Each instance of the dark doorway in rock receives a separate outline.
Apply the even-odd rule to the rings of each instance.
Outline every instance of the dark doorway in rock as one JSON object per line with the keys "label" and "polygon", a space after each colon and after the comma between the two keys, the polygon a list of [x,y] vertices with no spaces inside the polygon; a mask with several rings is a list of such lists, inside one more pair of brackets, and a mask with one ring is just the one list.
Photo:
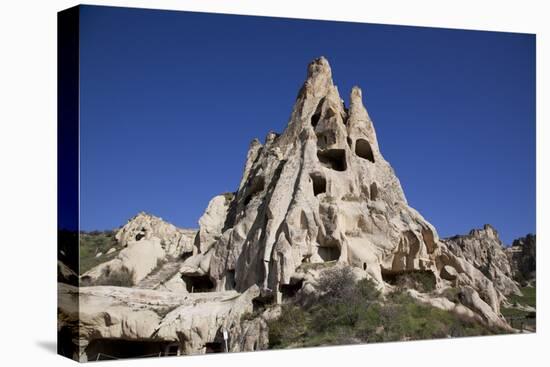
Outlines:
{"label": "dark doorway in rock", "polygon": [[321,174],[317,173],[312,173],[310,176],[313,186],[313,191],[315,196],[326,192],[326,180]]}
{"label": "dark doorway in rock", "polygon": [[318,151],[317,154],[319,160],[322,165],[328,168],[338,171],[345,171],[347,168],[345,150],[341,149],[327,149],[329,150]]}
{"label": "dark doorway in rock", "polygon": [[367,268],[367,263],[363,263],[363,270],[365,270],[366,272]]}
{"label": "dark doorway in rock", "polygon": [[367,140],[363,139],[357,139],[355,145],[355,153],[360,157],[364,159],[368,160],[373,163],[375,162],[372,149],[370,144]]}
{"label": "dark doorway in rock", "polygon": [[138,241],[144,237],[145,237],[145,234],[143,233],[138,233],[135,237],[136,241]]}
{"label": "dark doorway in rock", "polygon": [[318,253],[324,262],[335,261],[339,259],[341,252],[339,247],[335,246],[323,246],[318,248]]}
{"label": "dark doorway in rock", "polygon": [[303,281],[301,278],[300,280],[293,282],[289,284],[281,284],[279,287],[280,291],[282,294],[283,299],[286,299],[293,298],[302,287],[303,285]]}
{"label": "dark doorway in rock", "polygon": [[178,343],[172,343],[174,344],[169,344],[165,349],[165,351],[164,355],[167,356],[176,356],[181,354],[179,352],[180,348],[180,347]]}
{"label": "dark doorway in rock", "polygon": [[234,290],[236,287],[235,270],[233,269],[231,270],[227,270],[226,274],[225,287],[226,290]]}
{"label": "dark doorway in rock", "polygon": [[208,275],[198,276],[189,276],[183,275],[182,278],[186,285],[187,291],[191,293],[209,292],[213,291],[215,286],[211,279],[210,279]]}
{"label": "dark doorway in rock", "polygon": [[370,198],[373,202],[374,201],[378,199],[378,189],[377,184],[373,182],[370,186]]}
{"label": "dark doorway in rock", "polygon": [[124,358],[134,358],[157,357],[166,355],[167,347],[171,344],[170,342],[152,341],[145,341],[114,339],[103,338],[103,339],[92,340],[86,349],[86,354],[89,361],[106,360],[110,360]]}
{"label": "dark doorway in rock", "polygon": [[224,352],[222,343],[220,342],[211,342],[205,344],[205,349],[206,347],[205,353],[220,353]]}

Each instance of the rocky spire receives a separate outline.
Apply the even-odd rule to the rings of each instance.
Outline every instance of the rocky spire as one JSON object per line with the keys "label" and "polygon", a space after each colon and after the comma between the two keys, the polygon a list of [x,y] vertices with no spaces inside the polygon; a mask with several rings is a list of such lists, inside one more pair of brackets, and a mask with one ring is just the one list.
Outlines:
{"label": "rocky spire", "polygon": [[[438,288],[458,281],[469,286],[470,303],[498,323],[498,294],[483,273],[448,249],[439,239],[435,228],[407,203],[399,181],[390,165],[381,154],[373,124],[363,103],[361,90],[356,86],[351,90],[349,109],[346,108],[332,79],[332,71],[327,60],[321,57],[308,64],[306,79],[297,97],[286,130],[280,135],[269,133],[263,146],[257,141],[251,143],[239,189],[222,212],[224,217],[210,220],[217,225],[201,233],[207,233],[208,246],[202,246],[200,237],[196,242],[196,254],[186,261],[184,273],[188,276],[207,273],[217,290],[235,289],[241,292],[255,285],[280,300],[286,289],[304,280],[302,263],[334,263],[350,265],[376,281],[383,287],[398,275],[410,272],[428,272]],[[443,271],[447,279],[440,277]]]}

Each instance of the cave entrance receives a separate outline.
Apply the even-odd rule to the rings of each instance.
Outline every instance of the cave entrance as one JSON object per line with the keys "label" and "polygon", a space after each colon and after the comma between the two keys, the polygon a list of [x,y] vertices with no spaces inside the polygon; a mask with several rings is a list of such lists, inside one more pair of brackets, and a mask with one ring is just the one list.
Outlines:
{"label": "cave entrance", "polygon": [[220,353],[224,352],[222,343],[220,342],[210,342],[205,344],[205,353]]}
{"label": "cave entrance", "polygon": [[292,282],[289,284],[281,284],[279,287],[280,291],[284,300],[285,299],[293,298],[302,287],[303,285],[303,279],[299,280],[294,282]]}
{"label": "cave entrance", "polygon": [[327,187],[326,179],[321,174],[317,173],[312,173],[310,176],[311,180],[312,180],[314,196],[316,196],[322,193],[326,193],[326,185]]}
{"label": "cave entrance", "polygon": [[318,253],[324,262],[335,261],[339,259],[341,252],[340,248],[336,246],[321,246],[323,247],[318,247]]}
{"label": "cave entrance", "polygon": [[319,160],[322,165],[328,168],[338,171],[345,171],[347,168],[346,158],[345,154],[345,150],[341,149],[327,149],[329,150],[318,151],[317,154]]}
{"label": "cave entrance", "polygon": [[189,276],[183,275],[182,278],[186,285],[187,291],[191,293],[210,292],[213,291],[215,286],[214,284],[208,275],[198,276]]}
{"label": "cave entrance", "polygon": [[356,142],[355,147],[355,151],[356,155],[373,163],[375,163],[375,162],[372,149],[370,144],[367,140],[363,139],[357,139]]}
{"label": "cave entrance", "polygon": [[[89,361],[108,360],[127,358],[134,358],[157,357],[170,355],[169,352],[174,350],[173,347],[174,344],[170,342],[158,341],[145,341],[114,339],[104,338],[91,341],[86,350],[86,354]],[[177,345],[176,352],[180,349]]]}

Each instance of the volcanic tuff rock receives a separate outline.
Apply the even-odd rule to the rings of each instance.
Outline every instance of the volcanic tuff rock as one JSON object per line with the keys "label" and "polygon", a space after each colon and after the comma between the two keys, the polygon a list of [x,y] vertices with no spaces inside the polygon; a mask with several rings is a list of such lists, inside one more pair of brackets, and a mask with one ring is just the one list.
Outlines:
{"label": "volcanic tuff rock", "polygon": [[496,289],[504,295],[515,294],[520,295],[521,293],[517,284],[513,279],[512,269],[502,243],[499,238],[498,233],[493,227],[487,224],[481,229],[472,229],[468,235],[461,236],[459,235],[442,240],[447,246],[456,256],[464,258],[478,269],[487,277],[492,281]]}
{"label": "volcanic tuff rock", "polygon": [[[333,261],[358,267],[383,286],[384,280],[406,272],[427,271],[433,273],[437,286],[468,285],[489,307],[484,310],[487,319],[497,319],[499,314],[499,297],[490,280],[466,259],[457,256],[440,240],[434,227],[408,205],[399,181],[390,165],[381,154],[373,124],[363,104],[361,90],[356,86],[351,91],[349,108],[344,104],[332,79],[331,69],[326,59],[321,57],[308,65],[307,78],[298,95],[287,127],[281,135],[272,132],[268,134],[263,145],[256,139],[250,145],[239,189],[230,201],[211,202],[207,211],[211,225],[201,224],[193,256],[186,260],[181,272],[190,277],[207,275],[217,291],[233,289],[241,292],[253,285],[259,285],[264,292],[273,292],[280,302],[282,288],[295,283],[296,269],[303,263],[319,263]],[[442,272],[457,274],[454,283],[441,277]]]}
{"label": "volcanic tuff rock", "polygon": [[184,229],[178,228],[172,224],[165,221],[160,218],[142,212],[129,220],[116,234],[115,237],[122,246],[126,246],[133,241],[138,241],[142,238],[148,240],[154,238],[159,239],[162,248],[168,256],[175,257],[179,257],[186,253],[192,252],[193,248],[193,242],[196,232],[195,230]]}
{"label": "volcanic tuff rock", "polygon": [[207,343],[219,342],[219,329],[226,329],[233,343],[232,348],[236,351],[254,350],[254,345],[239,343],[240,337],[234,333],[240,330],[240,319],[243,314],[252,311],[252,299],[259,295],[258,287],[252,287],[241,295],[234,291],[223,292],[187,294],[130,288],[103,286],[79,288],[64,284],[59,284],[59,300],[58,307],[61,318],[60,328],[65,332],[76,337],[72,341],[78,346],[76,359],[81,361],[94,360],[101,349],[93,342],[104,339],[134,340],[152,342],[173,342],[178,344],[183,354],[204,354]]}
{"label": "volcanic tuff rock", "polygon": [[[128,270],[133,276],[132,283],[137,284],[142,281],[154,270],[158,268],[159,264],[167,262],[171,264],[180,261],[187,254],[191,254],[193,250],[193,243],[197,230],[182,229],[162,220],[162,219],[142,212],[130,219],[126,225],[119,229],[115,236],[119,244],[123,248],[114,259],[100,264],[83,274],[82,278],[87,284],[94,284],[103,274],[119,273]],[[177,289],[186,289],[179,286]]]}
{"label": "volcanic tuff rock", "polygon": [[517,281],[526,282],[535,278],[536,274],[536,236],[532,234],[528,234],[527,236],[519,238],[513,241],[512,246],[506,249],[506,253],[509,259],[514,277]]}
{"label": "volcanic tuff rock", "polygon": [[[357,86],[351,90],[349,108],[344,104],[332,79],[332,72],[326,59],[320,58],[309,64],[305,83],[298,94],[287,128],[279,135],[270,131],[262,145],[257,139],[251,142],[237,192],[213,197],[199,223],[199,231],[182,230],[151,215],[140,213],[119,230],[115,237],[122,249],[115,258],[97,266],[82,276],[92,282],[105,274],[128,269],[133,275],[134,288],[95,286],[78,288],[60,284],[59,327],[69,339],[77,342],[79,358],[93,357],[98,339],[177,343],[179,350],[187,354],[204,353],[208,345],[219,342],[222,327],[228,330],[230,351],[263,349],[267,346],[267,322],[281,307],[276,307],[251,320],[240,316],[253,310],[253,303],[281,302],[286,295],[297,294],[314,301],[320,275],[332,266],[351,266],[355,278],[371,277],[382,291],[393,290],[395,279],[419,272],[432,278],[436,290],[428,294],[409,288],[409,294],[421,302],[508,329],[500,313],[500,304],[504,295],[518,291],[497,233],[491,226],[472,231],[469,235],[440,240],[435,228],[408,204],[399,181],[390,165],[381,154],[373,124],[363,104],[361,91]],[[511,255],[521,269],[528,268],[531,245],[522,245],[522,255]],[[458,301],[452,301],[445,297],[446,288],[456,288]],[[81,314],[78,320],[78,302]]]}

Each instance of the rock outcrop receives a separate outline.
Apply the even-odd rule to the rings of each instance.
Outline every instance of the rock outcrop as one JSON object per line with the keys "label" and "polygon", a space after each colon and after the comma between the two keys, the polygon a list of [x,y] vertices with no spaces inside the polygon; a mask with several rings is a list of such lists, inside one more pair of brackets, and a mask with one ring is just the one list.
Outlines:
{"label": "rock outcrop", "polygon": [[514,278],[521,283],[526,283],[536,278],[536,236],[532,234],[528,234],[527,236],[519,238],[513,241],[512,246],[506,249],[506,253],[510,262]]}
{"label": "rock outcrop", "polygon": [[[154,270],[158,270],[162,266],[169,267],[176,263],[179,267],[186,256],[192,255],[193,243],[197,230],[181,229],[159,218],[145,213],[139,213],[118,231],[115,237],[122,249],[115,258],[98,265],[83,274],[81,278],[85,285],[97,283],[102,277],[108,277],[114,274],[128,273],[131,278],[131,284],[135,285],[143,281]],[[185,289],[184,286],[177,289]]]}
{"label": "rock outcrop", "polygon": [[482,309],[487,320],[499,319],[499,297],[490,280],[465,258],[458,256],[439,240],[436,229],[408,204],[398,179],[380,151],[374,126],[362,101],[362,92],[357,86],[351,90],[349,108],[341,98],[332,78],[332,71],[326,59],[320,58],[309,64],[306,80],[298,95],[287,127],[281,135],[270,132],[262,145],[257,139],[250,144],[239,189],[229,202],[214,198],[207,211],[209,225],[201,224],[192,257],[187,260],[181,270],[192,282],[194,277],[206,277],[217,291],[234,289],[241,292],[256,284],[265,293],[272,293],[279,303],[283,297],[282,289],[295,283],[299,266],[304,263],[320,263],[334,261],[361,269],[381,285],[400,274],[419,271],[432,273],[439,288],[459,284],[470,287],[488,307]]}
{"label": "rock outcrop", "polygon": [[144,239],[149,240],[155,238],[159,240],[162,248],[165,252],[167,256],[176,257],[180,257],[185,254],[193,251],[193,242],[196,234],[196,230],[184,229],[179,228],[165,221],[161,218],[142,212],[129,220],[128,223],[118,230],[115,237],[121,246],[125,247],[130,243]]}
{"label": "rock outcrop", "polygon": [[488,279],[492,281],[496,289],[504,296],[512,294],[520,295],[521,293],[518,286],[514,280],[512,270],[503,244],[500,239],[496,230],[491,226],[487,224],[481,229],[472,229],[468,235],[459,235],[442,240],[447,246],[450,251],[457,256],[465,259],[483,273]]}
{"label": "rock outcrop", "polygon": [[[361,91],[357,86],[352,89],[347,107],[332,80],[332,71],[326,59],[320,57],[309,64],[305,82],[298,94],[288,125],[282,134],[268,133],[264,143],[254,140],[250,144],[241,181],[236,192],[213,197],[200,221],[198,231],[180,229],[153,216],[141,212],[118,231],[115,237],[121,250],[116,257],[93,268],[80,278],[92,285],[110,274],[129,273],[133,288],[102,286],[76,288],[60,284],[60,334],[75,342],[77,359],[96,358],[118,342],[136,341],[144,351],[164,355],[174,348],[178,353],[195,354],[224,349],[223,330],[230,335],[227,348],[232,351],[264,349],[268,344],[267,321],[281,311],[279,306],[266,309],[260,317],[246,318],[241,317],[266,303],[280,304],[287,297],[298,295],[314,301],[318,277],[331,266],[350,266],[355,279],[372,278],[381,292],[390,292],[396,285],[396,279],[414,275],[428,276],[433,282],[433,291],[409,290],[410,295],[421,302],[505,329],[510,329],[500,313],[500,304],[506,295],[519,292],[506,254],[495,230],[488,225],[467,235],[440,240],[435,228],[408,204],[395,172],[382,155],[373,124],[363,104]],[[519,272],[531,272],[531,244],[526,240],[514,247],[520,250],[509,254]],[[445,298],[444,293],[449,288],[456,289],[457,301]],[[60,268],[61,280],[72,275]]]}
{"label": "rock outcrop", "polygon": [[58,307],[60,332],[74,344],[75,359],[82,361],[98,359],[98,353],[105,350],[104,339],[116,345],[116,341],[135,341],[141,343],[133,346],[145,351],[158,350],[158,355],[166,355],[169,348],[174,346],[178,354],[204,354],[209,347],[223,348],[222,330],[228,330],[228,337],[234,351],[253,350],[254,345],[239,344],[240,336],[232,331],[238,330],[242,314],[253,311],[252,299],[259,295],[258,287],[253,287],[241,294],[234,291],[210,293],[182,294],[132,288],[103,286],[78,288],[60,283],[58,291],[59,302]]}

